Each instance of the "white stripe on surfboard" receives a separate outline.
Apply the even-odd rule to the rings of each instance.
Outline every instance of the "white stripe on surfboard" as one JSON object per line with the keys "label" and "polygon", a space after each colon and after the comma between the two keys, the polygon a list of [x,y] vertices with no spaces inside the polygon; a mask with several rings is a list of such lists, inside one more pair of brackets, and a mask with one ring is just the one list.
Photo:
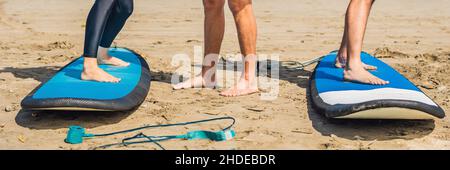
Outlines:
{"label": "white stripe on surfboard", "polygon": [[319,94],[320,98],[326,103],[330,105],[345,104],[355,104],[360,103],[377,100],[405,100],[419,102],[434,106],[438,106],[432,100],[423,93],[418,91],[402,89],[390,88],[379,88],[381,89],[367,90],[357,90],[337,91],[325,92]]}

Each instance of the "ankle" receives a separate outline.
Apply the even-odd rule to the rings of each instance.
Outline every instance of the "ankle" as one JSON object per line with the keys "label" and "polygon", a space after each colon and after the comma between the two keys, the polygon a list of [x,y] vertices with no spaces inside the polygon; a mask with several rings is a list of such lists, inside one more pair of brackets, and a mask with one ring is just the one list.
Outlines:
{"label": "ankle", "polygon": [[98,55],[100,59],[105,59],[107,60],[112,58],[111,55],[110,57],[108,53],[109,49],[110,48],[100,47],[99,46]]}
{"label": "ankle", "polygon": [[203,67],[202,70],[201,75],[200,73],[197,77],[201,78],[203,82],[204,81],[205,82],[206,80],[210,80],[211,82],[215,82],[216,80],[216,76],[217,72],[216,71],[216,67],[214,66],[212,67]]}
{"label": "ankle", "polygon": [[97,68],[88,67],[84,67],[83,72],[83,73],[88,74],[95,73],[97,69]]}
{"label": "ankle", "polygon": [[83,67],[83,72],[86,73],[91,73],[95,72],[99,69],[101,69],[96,65],[86,65],[86,63]]}
{"label": "ankle", "polygon": [[346,55],[342,53],[338,53],[337,56],[340,62],[345,62],[347,58],[347,55]]}
{"label": "ankle", "polygon": [[256,76],[247,75],[245,72],[243,76],[242,75],[240,79],[241,81],[250,82],[255,82],[256,78]]}
{"label": "ankle", "polygon": [[349,70],[353,70],[364,69],[363,64],[361,60],[348,60],[346,64],[346,66]]}
{"label": "ankle", "polygon": [[206,86],[215,85],[217,81],[216,80],[215,76],[210,77],[200,76],[202,84]]}
{"label": "ankle", "polygon": [[91,57],[84,57],[83,65],[85,69],[86,68],[98,67],[98,63],[97,58]]}
{"label": "ankle", "polygon": [[97,55],[99,56],[99,59],[104,60],[108,60],[112,59],[111,55],[110,57],[108,53],[103,53],[105,54],[101,54]]}

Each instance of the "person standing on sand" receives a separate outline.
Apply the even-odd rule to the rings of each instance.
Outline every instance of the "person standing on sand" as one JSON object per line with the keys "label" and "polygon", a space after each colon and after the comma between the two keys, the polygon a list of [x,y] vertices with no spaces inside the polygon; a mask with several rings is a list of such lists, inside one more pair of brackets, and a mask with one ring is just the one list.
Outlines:
{"label": "person standing on sand", "polygon": [[99,68],[98,64],[104,64],[123,67],[129,66],[129,63],[109,55],[108,50],[114,40],[125,24],[127,20],[133,11],[133,0],[96,0],[87,18],[85,38],[84,53],[83,55],[84,59],[84,64],[83,71],[81,75],[81,80],[86,80],[102,82],[117,83],[121,80],[120,79],[111,75],[100,68]]}
{"label": "person standing on sand", "polygon": [[376,70],[377,68],[373,66],[365,64],[361,60],[361,56],[362,46],[368,20],[372,6],[375,0],[351,0],[347,10],[345,21],[345,28],[341,46],[337,55],[335,67],[340,68],[344,68],[344,80],[349,81],[360,83],[376,85],[385,85],[390,83],[375,76],[366,70]]}
{"label": "person standing on sand", "polygon": [[[244,70],[237,84],[233,87],[220,93],[223,96],[232,97],[246,95],[258,92],[258,88],[256,82],[256,50],[257,32],[256,19],[253,13],[252,0],[228,0],[228,4],[233,15],[237,29],[239,42],[244,62]],[[175,85],[172,87],[177,90],[182,89],[198,87],[214,88],[216,84],[216,64],[218,60],[225,29],[225,20],[224,7],[226,0],[203,0],[205,16],[205,23],[204,27],[205,37],[205,56],[202,68],[202,73],[194,78]]]}

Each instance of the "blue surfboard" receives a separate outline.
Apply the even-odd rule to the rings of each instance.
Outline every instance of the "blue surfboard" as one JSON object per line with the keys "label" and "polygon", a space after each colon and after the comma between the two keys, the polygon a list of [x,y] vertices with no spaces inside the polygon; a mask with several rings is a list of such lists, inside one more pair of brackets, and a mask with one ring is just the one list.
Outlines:
{"label": "blue surfboard", "polygon": [[80,78],[83,67],[83,57],[78,58],[67,65],[60,70],[50,79],[40,85],[27,96],[21,103],[22,108],[32,110],[84,110],[107,111],[125,111],[133,109],[140,105],[145,99],[148,93],[150,87],[151,81],[150,69],[146,61],[138,54],[129,49],[119,48],[115,48],[108,51],[112,55],[130,63],[129,67],[118,67],[107,65],[101,65],[100,67],[112,75],[121,79],[120,83],[105,83],[90,81],[84,81]]}
{"label": "blue surfboard", "polygon": [[343,79],[343,69],[336,68],[334,65],[337,52],[331,52],[320,61],[315,70],[310,80],[310,95],[314,108],[329,118],[346,119],[422,119],[445,118],[445,113],[441,107],[425,94],[410,81],[387,64],[365,52],[361,54],[363,62],[378,67],[377,71],[371,71],[371,73],[385,80],[390,81],[390,84],[381,86],[379,85],[370,85],[345,81]]}

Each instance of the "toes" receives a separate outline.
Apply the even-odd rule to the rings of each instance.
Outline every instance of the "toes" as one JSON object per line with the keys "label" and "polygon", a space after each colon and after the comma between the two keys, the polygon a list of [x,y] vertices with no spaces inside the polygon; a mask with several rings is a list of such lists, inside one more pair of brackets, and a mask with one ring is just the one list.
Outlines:
{"label": "toes", "polygon": [[182,89],[182,83],[180,83],[172,86],[174,90],[178,90]]}
{"label": "toes", "polygon": [[123,62],[119,65],[122,67],[127,67],[131,64],[127,62]]}
{"label": "toes", "polygon": [[379,80],[376,80],[376,85],[383,85],[383,81],[381,79],[377,79]]}
{"label": "toes", "polygon": [[114,83],[119,83],[121,80],[117,78],[113,78],[115,79],[110,79],[105,82]]}
{"label": "toes", "polygon": [[370,65],[363,63],[363,65],[364,69],[369,70],[377,70],[378,68],[376,66]]}
{"label": "toes", "polygon": [[195,79],[191,79],[184,82],[180,83],[177,84],[172,86],[174,90],[186,89],[191,88],[203,88],[204,84],[200,78],[200,80],[197,78],[193,78]]}
{"label": "toes", "polygon": [[219,95],[226,97],[231,97],[231,93],[229,91],[225,91],[223,92]]}
{"label": "toes", "polygon": [[221,92],[220,95],[223,96],[228,97],[228,93],[225,91],[226,92]]}
{"label": "toes", "polygon": [[121,80],[122,79],[112,76],[113,75],[109,75],[105,77],[105,81],[111,83],[119,83]]}
{"label": "toes", "polygon": [[380,85],[380,80],[376,79],[373,79],[371,82],[375,85]]}
{"label": "toes", "polygon": [[103,59],[99,60],[102,61],[99,63],[110,65],[121,67],[127,67],[131,64],[128,62],[126,62],[118,58],[114,57],[113,57],[109,59]]}
{"label": "toes", "polygon": [[384,85],[388,84],[388,81],[383,80],[379,78],[377,78],[377,81],[378,85]]}
{"label": "toes", "polygon": [[367,70],[377,70],[377,67],[369,65],[366,65],[365,68]]}
{"label": "toes", "polygon": [[180,90],[181,89],[179,85],[174,85],[171,87],[175,90]]}
{"label": "toes", "polygon": [[238,92],[234,89],[231,89],[227,90],[223,92],[220,94],[221,96],[230,97],[235,97],[237,93]]}
{"label": "toes", "polygon": [[174,91],[175,90],[178,90],[185,89],[187,85],[186,85],[185,81],[184,83],[180,83],[173,86]]}
{"label": "toes", "polygon": [[372,84],[377,85],[385,85],[389,84],[389,81],[385,81],[381,79],[377,78],[378,79],[372,80]]}
{"label": "toes", "polygon": [[121,62],[119,62],[121,66],[126,67],[130,65],[130,63],[128,62],[126,62],[122,60],[119,61]]}
{"label": "toes", "polygon": [[225,91],[220,94],[221,96],[230,97],[234,97],[248,95],[253,93],[258,92],[258,90],[248,89],[241,89],[243,90],[235,89],[230,89]]}

